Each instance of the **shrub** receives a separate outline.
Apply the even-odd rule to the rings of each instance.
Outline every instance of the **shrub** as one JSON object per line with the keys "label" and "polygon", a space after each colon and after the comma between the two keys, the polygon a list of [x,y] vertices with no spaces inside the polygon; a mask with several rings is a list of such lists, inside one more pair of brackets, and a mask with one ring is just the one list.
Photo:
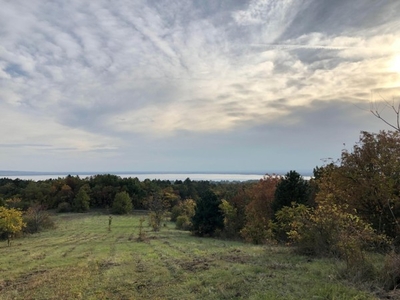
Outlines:
{"label": "shrub", "polygon": [[191,230],[192,224],[190,221],[189,217],[185,215],[182,215],[178,217],[176,223],[176,228],[182,230]]}
{"label": "shrub", "polygon": [[8,245],[10,246],[12,238],[22,232],[23,228],[25,227],[25,223],[23,222],[22,213],[20,210],[13,208],[0,207],[0,235],[7,239]]}
{"label": "shrub", "polygon": [[292,207],[286,206],[284,207],[276,213],[274,222],[271,223],[271,229],[274,237],[277,241],[282,242],[287,242],[289,238],[288,234],[293,228],[297,228],[299,226],[299,222],[304,222],[304,220],[308,218],[311,210],[303,204],[298,204],[292,203]]}
{"label": "shrub", "polygon": [[49,213],[48,213],[42,205],[36,204],[35,204],[28,209],[23,216],[23,219],[26,224],[26,228],[25,226],[24,231],[26,233],[36,233],[45,229],[50,229],[55,227],[55,224]]}
{"label": "shrub", "polygon": [[139,220],[139,230],[137,240],[139,242],[143,242],[147,240],[147,238],[146,234],[143,229],[143,224],[145,220],[144,216],[143,218],[142,216]]}
{"label": "shrub", "polygon": [[358,217],[347,212],[345,207],[340,206],[333,203],[327,199],[327,201],[321,202],[316,209],[303,209],[301,213],[293,213],[297,208],[298,211],[300,206],[287,209],[288,214],[292,212],[294,217],[290,225],[290,230],[288,234],[289,239],[296,245],[301,253],[322,256],[331,256],[340,257],[346,259],[348,270],[358,266],[365,261],[364,250],[371,250],[377,243],[386,240],[383,236],[377,235],[372,228]]}
{"label": "shrub", "polygon": [[149,225],[152,227],[153,231],[159,231],[161,227],[161,223],[163,218],[163,215],[155,212],[150,212],[149,215]]}
{"label": "shrub", "polygon": [[192,224],[191,220],[195,213],[196,204],[194,200],[192,199],[187,199],[173,207],[171,214],[171,222],[174,218],[175,220],[177,229],[186,230],[191,230],[192,226]]}

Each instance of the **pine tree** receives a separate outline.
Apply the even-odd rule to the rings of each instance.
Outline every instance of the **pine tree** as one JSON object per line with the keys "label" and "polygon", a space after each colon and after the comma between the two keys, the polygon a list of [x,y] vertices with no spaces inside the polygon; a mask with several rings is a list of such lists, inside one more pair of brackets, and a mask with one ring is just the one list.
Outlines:
{"label": "pine tree", "polygon": [[223,229],[223,215],[219,207],[221,201],[211,190],[207,190],[199,199],[196,204],[195,214],[192,219],[193,228],[193,232],[197,235],[202,236],[206,235],[211,236],[215,233],[216,229]]}

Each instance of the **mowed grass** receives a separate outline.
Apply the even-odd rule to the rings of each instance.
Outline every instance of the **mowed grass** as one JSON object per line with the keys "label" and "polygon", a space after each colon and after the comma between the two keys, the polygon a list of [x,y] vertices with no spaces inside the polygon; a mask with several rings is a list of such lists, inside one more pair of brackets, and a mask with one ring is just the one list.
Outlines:
{"label": "mowed grass", "polygon": [[108,231],[108,216],[100,213],[88,214],[63,214],[56,217],[57,229],[14,240],[12,246],[8,248],[6,242],[0,242],[0,299],[297,299],[375,299],[373,295],[359,290],[336,279],[337,262],[325,259],[310,260],[306,257],[294,255],[288,248],[275,246],[259,246],[215,239],[192,237],[189,232],[174,230],[174,223],[167,223],[159,233],[152,232],[145,221],[144,229],[148,239],[144,242],[137,242],[140,215],[124,216],[113,216],[111,231]]}

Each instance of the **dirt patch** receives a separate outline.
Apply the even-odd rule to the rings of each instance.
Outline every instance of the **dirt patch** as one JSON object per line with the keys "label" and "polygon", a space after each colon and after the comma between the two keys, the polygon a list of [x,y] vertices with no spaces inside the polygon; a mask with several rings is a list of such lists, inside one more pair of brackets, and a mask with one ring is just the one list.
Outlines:
{"label": "dirt patch", "polygon": [[238,249],[233,249],[227,253],[220,256],[220,259],[226,262],[233,263],[245,264],[249,262],[251,259],[251,257],[240,250]]}
{"label": "dirt patch", "polygon": [[0,281],[0,293],[2,290],[9,289],[18,289],[18,288],[27,284],[31,281],[36,277],[41,275],[47,272],[46,270],[36,270],[29,273],[24,274],[14,280],[4,280]]}
{"label": "dirt patch", "polygon": [[211,269],[209,268],[215,266],[215,265],[212,260],[204,258],[194,258],[193,260],[187,261],[180,261],[176,262],[181,268],[185,270],[194,272],[206,270]]}
{"label": "dirt patch", "polygon": [[112,267],[121,265],[121,264],[116,262],[112,260],[103,260],[105,261],[98,262],[98,265],[99,269],[103,270],[108,269]]}

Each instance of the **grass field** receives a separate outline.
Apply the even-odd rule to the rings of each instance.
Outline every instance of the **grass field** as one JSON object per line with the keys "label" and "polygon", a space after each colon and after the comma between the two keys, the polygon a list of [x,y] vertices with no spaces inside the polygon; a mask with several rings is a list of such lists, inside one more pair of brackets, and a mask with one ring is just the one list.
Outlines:
{"label": "grass field", "polygon": [[145,231],[148,239],[144,242],[137,242],[140,216],[113,216],[111,231],[108,231],[108,216],[100,213],[88,214],[61,214],[56,217],[57,229],[15,240],[10,248],[4,240],[0,244],[0,299],[286,299],[376,299],[373,295],[359,290],[336,279],[337,262],[325,259],[310,260],[306,257],[293,255],[288,248],[275,246],[257,246],[238,242],[192,237],[189,232],[175,230],[173,223],[167,223],[159,233],[152,232],[145,221]]}

